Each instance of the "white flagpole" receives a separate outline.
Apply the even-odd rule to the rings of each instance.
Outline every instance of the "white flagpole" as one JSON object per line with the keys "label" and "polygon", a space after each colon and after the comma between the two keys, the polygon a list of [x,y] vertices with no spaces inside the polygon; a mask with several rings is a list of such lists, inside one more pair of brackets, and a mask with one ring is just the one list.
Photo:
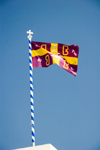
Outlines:
{"label": "white flagpole", "polygon": [[35,146],[35,134],[34,121],[34,105],[33,92],[33,76],[32,67],[33,69],[32,64],[32,60],[31,47],[31,42],[33,31],[32,33],[30,29],[28,32],[27,30],[27,34],[30,34],[28,35],[29,43],[29,64],[30,78],[30,95],[31,109],[31,125],[32,139],[32,146]]}

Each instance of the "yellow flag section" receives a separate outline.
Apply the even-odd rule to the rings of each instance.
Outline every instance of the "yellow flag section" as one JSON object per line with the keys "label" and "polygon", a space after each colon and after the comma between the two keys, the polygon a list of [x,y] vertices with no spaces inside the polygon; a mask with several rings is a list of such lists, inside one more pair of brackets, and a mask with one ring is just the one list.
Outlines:
{"label": "yellow flag section", "polygon": [[57,63],[55,64],[59,65],[60,60],[60,56],[58,56],[58,43],[51,43],[50,51],[53,55],[53,64]]}
{"label": "yellow flag section", "polygon": [[48,51],[45,49],[41,47],[42,48],[40,48],[36,50],[32,50],[32,57],[41,56],[48,54]]}
{"label": "yellow flag section", "polygon": [[69,64],[74,65],[78,65],[78,58],[74,57],[62,56],[68,63]]}
{"label": "yellow flag section", "polygon": [[58,52],[58,43],[51,43],[50,52],[53,54],[57,54]]}

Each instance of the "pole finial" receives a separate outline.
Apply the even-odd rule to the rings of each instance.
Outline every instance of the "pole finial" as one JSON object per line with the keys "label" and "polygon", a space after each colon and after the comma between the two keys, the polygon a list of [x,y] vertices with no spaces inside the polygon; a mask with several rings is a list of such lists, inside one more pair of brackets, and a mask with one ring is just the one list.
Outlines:
{"label": "pole finial", "polygon": [[30,34],[26,37],[29,39],[32,39],[32,34],[34,33],[30,31],[32,30],[30,30],[25,33]]}

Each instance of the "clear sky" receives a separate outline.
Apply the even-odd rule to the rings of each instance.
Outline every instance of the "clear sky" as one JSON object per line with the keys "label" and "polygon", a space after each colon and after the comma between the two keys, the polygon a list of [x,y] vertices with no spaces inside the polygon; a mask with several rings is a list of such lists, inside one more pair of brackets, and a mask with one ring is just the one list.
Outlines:
{"label": "clear sky", "polygon": [[47,68],[36,68],[33,70],[34,86],[35,116],[36,145],[40,145],[50,143],[59,150],[100,150],[100,59],[100,0],[0,0],[0,150],[11,150],[11,149],[27,147],[31,146],[31,127],[30,123],[31,121],[30,98],[29,71],[29,56],[28,41],[26,31],[30,29],[34,32],[32,40],[42,42],[55,43],[72,44],[79,45],[79,54],[78,71],[76,77],[61,68],[55,64]]}

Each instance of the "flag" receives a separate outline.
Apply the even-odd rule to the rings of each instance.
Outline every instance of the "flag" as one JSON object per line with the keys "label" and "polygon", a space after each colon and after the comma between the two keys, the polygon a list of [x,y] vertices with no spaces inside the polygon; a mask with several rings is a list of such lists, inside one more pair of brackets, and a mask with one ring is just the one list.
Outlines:
{"label": "flag", "polygon": [[37,67],[47,67],[53,64],[56,64],[65,70],[76,76],[77,72],[78,63],[78,59],[79,47],[74,45],[67,45],[59,43],[47,43],[31,41],[32,58],[32,63],[33,69]]}

